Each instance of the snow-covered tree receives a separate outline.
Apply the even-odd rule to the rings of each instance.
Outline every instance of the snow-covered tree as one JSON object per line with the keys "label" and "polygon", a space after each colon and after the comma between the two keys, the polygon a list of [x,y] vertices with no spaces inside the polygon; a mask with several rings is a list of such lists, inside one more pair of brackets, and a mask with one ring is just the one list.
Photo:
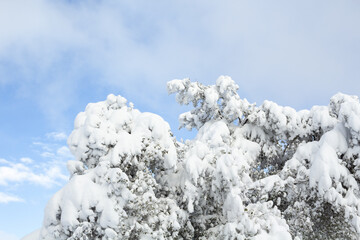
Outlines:
{"label": "snow-covered tree", "polygon": [[41,239],[168,239],[177,238],[182,230],[186,230],[187,216],[185,211],[181,210],[173,199],[164,197],[158,194],[161,188],[156,180],[166,173],[174,171],[176,167],[176,143],[170,131],[169,125],[159,116],[149,113],[141,113],[133,108],[131,102],[128,106],[125,99],[119,96],[109,95],[106,101],[88,105],[85,111],[78,114],[73,131],[68,140],[69,147],[78,161],[69,161],[68,166],[71,176],[69,183],[50,200],[45,212],[44,225],[41,232]]}
{"label": "snow-covered tree", "polygon": [[360,239],[360,105],[358,97],[339,93],[331,98],[329,106],[315,106],[309,110],[297,111],[289,107],[282,107],[268,100],[258,107],[237,95],[238,85],[229,77],[221,76],[214,85],[206,86],[188,79],[169,81],[168,86],[169,93],[176,93],[176,99],[181,104],[193,104],[193,110],[179,115],[180,127],[197,130],[197,136],[192,140],[178,143],[172,135],[169,125],[159,116],[148,113],[141,113],[119,96],[109,95],[106,101],[88,105],[85,111],[76,116],[74,130],[68,140],[69,147],[77,160],[67,163],[71,176],[69,183],[50,200],[45,212],[44,224],[40,234],[42,239],[262,239]]}

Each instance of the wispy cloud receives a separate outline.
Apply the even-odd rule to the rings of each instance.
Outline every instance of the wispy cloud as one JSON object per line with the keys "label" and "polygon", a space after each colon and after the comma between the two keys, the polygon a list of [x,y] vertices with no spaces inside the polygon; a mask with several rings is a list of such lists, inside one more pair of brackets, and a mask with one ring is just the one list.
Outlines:
{"label": "wispy cloud", "polygon": [[[24,200],[18,197],[11,195],[5,194],[7,193],[0,192],[0,203],[18,202],[23,202]],[[0,239],[2,239],[1,237]]]}
{"label": "wispy cloud", "polygon": [[252,1],[237,1],[227,0],[219,3],[204,1],[159,1],[155,2],[141,1],[62,1],[34,0],[0,1],[0,60],[4,67],[0,69],[0,83],[17,82],[19,95],[35,100],[46,116],[57,126],[70,121],[63,115],[82,97],[81,92],[104,88],[123,93],[130,99],[163,111],[164,99],[167,95],[165,89],[165,82],[174,78],[188,77],[207,83],[213,83],[218,76],[224,74],[231,75],[241,86],[241,95],[248,97],[250,101],[260,101],[268,99],[298,107],[311,103],[324,103],[334,93],[341,91],[355,94],[360,91],[360,84],[355,84],[360,76],[360,71],[356,64],[360,61],[359,42],[360,5],[354,2],[340,3],[333,1],[322,2],[304,1],[295,3],[286,1],[259,3]]}
{"label": "wispy cloud", "polygon": [[67,137],[68,137],[66,133],[62,132],[50,132],[45,134],[45,139],[38,140],[33,142],[34,149],[35,149],[38,154],[42,157],[52,161],[58,162],[65,162],[69,160],[73,159],[73,155],[71,153],[69,149],[65,144],[66,144]]}
{"label": "wispy cloud", "polygon": [[20,187],[26,185],[34,185],[46,188],[51,188],[55,186],[60,186],[69,179],[66,168],[66,161],[74,159],[67,146],[64,145],[64,142],[67,137],[65,133],[59,132],[49,132],[43,137],[38,139],[38,141],[34,142],[32,146],[35,156],[34,158],[24,157],[17,159],[13,159],[9,160],[0,158],[0,203],[26,201],[21,198],[8,193],[7,190],[10,190],[21,196],[21,192],[15,191]]}
{"label": "wispy cloud", "polygon": [[22,157],[24,158],[20,158],[20,161],[26,164],[30,164],[34,162],[33,161],[32,159],[27,157]]}
{"label": "wispy cloud", "polygon": [[47,133],[46,136],[47,138],[57,141],[62,141],[67,139],[67,134],[63,132],[49,132],[51,133]]}
{"label": "wispy cloud", "polygon": [[63,174],[60,166],[53,166],[50,164],[45,164],[51,166],[31,165],[29,166],[22,163],[16,163],[8,162],[0,164],[0,185],[4,186],[8,186],[10,184],[21,184],[26,183],[35,184],[46,187],[51,187],[55,185],[59,184],[59,180],[66,180],[67,176]]}

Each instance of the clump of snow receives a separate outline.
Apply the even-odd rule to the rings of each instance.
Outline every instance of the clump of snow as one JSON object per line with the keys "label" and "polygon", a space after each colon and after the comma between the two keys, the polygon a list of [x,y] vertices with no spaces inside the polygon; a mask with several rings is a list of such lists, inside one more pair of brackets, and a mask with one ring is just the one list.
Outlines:
{"label": "clump of snow", "polygon": [[163,158],[161,163],[167,170],[176,167],[176,150],[169,126],[161,117],[151,113],[141,113],[137,110],[131,107],[126,105],[126,100],[120,96],[109,95],[106,102],[92,103],[87,106],[85,112],[79,113],[75,120],[74,129],[68,140],[68,144],[72,153],[76,156],[77,160],[81,161],[89,168],[96,166],[99,161],[110,160],[114,166],[118,166],[132,158],[133,163],[136,164],[136,159],[132,156],[140,156],[144,150],[150,147],[146,145],[150,143],[155,151]]}
{"label": "clump of snow", "polygon": [[38,230],[36,230],[22,238],[21,240],[39,240],[40,238],[40,229]]}
{"label": "clump of snow", "polygon": [[160,193],[161,189],[154,177],[158,179],[167,172],[172,172],[176,170],[177,160],[175,141],[171,133],[169,125],[159,116],[149,113],[141,113],[131,105],[127,106],[127,100],[120,96],[109,95],[106,101],[89,104],[84,112],[79,113],[75,120],[74,129],[69,138],[68,142],[71,152],[76,156],[76,161],[69,161],[67,166],[71,176],[69,183],[53,196],[49,202],[45,211],[44,223],[41,233],[41,239],[126,239],[147,238],[160,239],[177,236],[181,228],[185,223],[186,214],[181,210],[173,200],[162,197]]}

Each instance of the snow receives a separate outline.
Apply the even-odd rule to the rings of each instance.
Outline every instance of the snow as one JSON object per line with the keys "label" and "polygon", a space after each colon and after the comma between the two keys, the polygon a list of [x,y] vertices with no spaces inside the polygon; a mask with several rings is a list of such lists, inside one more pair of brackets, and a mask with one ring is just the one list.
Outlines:
{"label": "snow", "polygon": [[327,238],[358,239],[360,235],[360,197],[359,193],[360,169],[360,106],[358,98],[340,93],[331,98],[329,106],[315,106],[309,110],[297,111],[293,108],[280,106],[268,100],[258,107],[237,95],[238,86],[229,76],[220,76],[214,85],[206,86],[188,79],[169,81],[168,93],[176,93],[176,100],[181,104],[193,104],[193,110],[179,115],[180,127],[199,129],[196,138],[179,144],[172,135],[169,124],[156,114],[140,112],[122,96],[109,95],[105,101],[90,104],[76,117],[73,131],[69,137],[68,144],[76,159],[67,163],[71,179],[49,202],[46,208],[43,227],[41,231],[41,239],[87,239],[95,233],[98,239],[175,239],[180,237],[187,239],[322,239]]}
{"label": "snow", "polygon": [[228,143],[230,133],[228,128],[225,122],[223,121],[219,121],[215,122],[208,122],[200,129],[198,134],[196,138],[196,140],[206,143],[210,148],[212,148],[225,145],[224,144],[224,143]]}
{"label": "snow", "polygon": [[[118,217],[114,210],[115,204],[114,200],[108,198],[107,196],[106,189],[94,183],[88,175],[82,175],[80,176],[73,176],[67,185],[57,193],[55,195],[49,202],[45,211],[47,213],[44,220],[44,225],[47,226],[51,229],[52,225],[58,224],[59,221],[58,216],[60,210],[61,212],[61,216],[60,223],[64,229],[72,229],[73,226],[79,224],[79,219],[84,220],[89,218],[92,219],[95,215],[94,211],[100,213],[100,224],[102,228],[111,227],[115,227],[118,223]],[[45,239],[48,234],[47,231],[43,230],[41,234]]]}
{"label": "snow", "polygon": [[39,240],[40,236],[40,229],[36,230],[22,238],[20,239],[23,240]]}

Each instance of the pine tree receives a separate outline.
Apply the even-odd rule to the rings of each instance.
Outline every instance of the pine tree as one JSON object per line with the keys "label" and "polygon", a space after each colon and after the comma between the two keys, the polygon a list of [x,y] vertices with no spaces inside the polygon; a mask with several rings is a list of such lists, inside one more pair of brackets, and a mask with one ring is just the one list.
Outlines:
{"label": "pine tree", "polygon": [[141,113],[133,108],[131,102],[128,106],[125,99],[119,96],[109,95],[106,101],[88,105],[84,112],[79,113],[75,121],[75,128],[68,140],[69,147],[77,159],[68,163],[68,168],[71,174],[71,178],[68,184],[51,199],[45,212],[44,225],[41,232],[42,239],[149,239],[178,239],[180,231],[186,230],[187,214],[177,206],[175,201],[160,194],[162,188],[156,180],[168,172],[174,171],[176,167],[176,143],[170,131],[169,125],[159,116],[149,113]]}
{"label": "pine tree", "polygon": [[315,106],[309,110],[297,111],[289,107],[283,107],[267,100],[261,105],[251,104],[237,95],[238,85],[229,77],[221,76],[214,85],[206,86],[188,79],[169,81],[168,86],[169,93],[176,93],[176,100],[181,104],[192,104],[194,109],[179,116],[180,127],[198,130],[197,135],[194,139],[178,143],[171,133],[169,125],[158,115],[147,113],[141,113],[119,96],[109,95],[106,101],[88,105],[85,111],[76,116],[74,130],[68,140],[69,147],[77,160],[68,163],[71,178],[68,184],[50,200],[45,212],[44,224],[41,233],[42,239],[272,239],[360,239],[360,194],[359,190],[360,176],[360,105],[358,97],[339,93],[331,98],[329,106]]}

